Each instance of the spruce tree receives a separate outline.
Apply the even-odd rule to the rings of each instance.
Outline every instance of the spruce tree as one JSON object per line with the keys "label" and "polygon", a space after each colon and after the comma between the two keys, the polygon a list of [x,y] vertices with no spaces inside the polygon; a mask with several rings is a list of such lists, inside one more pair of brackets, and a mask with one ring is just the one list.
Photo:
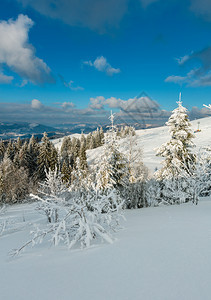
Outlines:
{"label": "spruce tree", "polygon": [[126,172],[125,173],[126,165],[126,160],[123,155],[119,150],[119,147],[117,141],[116,128],[114,125],[114,116],[111,112],[110,121],[111,119],[111,126],[105,136],[105,141],[103,154],[100,158],[98,169],[96,176],[97,182],[97,188],[102,190],[116,188],[120,188],[123,184],[124,177]]}
{"label": "spruce tree", "polygon": [[166,158],[162,163],[163,164],[163,168],[155,173],[156,178],[160,181],[162,201],[167,202],[171,204],[176,203],[180,203],[188,201],[192,198],[190,191],[188,189],[188,178],[193,176],[195,166],[196,158],[192,151],[194,145],[193,140],[194,136],[192,131],[190,122],[187,113],[187,109],[182,106],[181,97],[181,93],[178,103],[178,107],[173,111],[171,116],[166,124],[169,128],[169,130],[171,137],[170,141],[162,145],[157,151],[157,155]]}
{"label": "spruce tree", "polygon": [[70,184],[71,180],[71,177],[72,169],[70,165],[67,165],[66,161],[64,161],[61,169],[61,176],[63,183],[68,184],[66,185]]}
{"label": "spruce tree", "polygon": [[104,144],[104,132],[102,126],[100,129],[100,146]]}
{"label": "spruce tree", "polygon": [[191,125],[187,113],[187,109],[182,106],[181,95],[178,103],[178,107],[173,111],[171,116],[166,124],[169,128],[169,130],[171,137],[170,141],[162,145],[157,151],[157,155],[165,158],[162,169],[158,171],[156,175],[158,179],[172,178],[172,177],[177,178],[181,176],[181,173],[185,174],[190,175],[194,167],[195,160],[195,156],[192,151],[194,145],[193,141],[194,135],[191,129]]}
{"label": "spruce tree", "polygon": [[36,172],[38,167],[38,161],[39,149],[39,145],[34,137],[34,135],[31,136],[28,146],[28,152],[29,158],[28,156],[29,162],[29,167],[28,165],[29,173],[29,177],[35,177]]}
{"label": "spruce tree", "polygon": [[10,140],[8,144],[7,145],[6,152],[9,159],[13,161],[14,158],[16,153],[15,150],[14,146],[11,140]]}
{"label": "spruce tree", "polygon": [[3,160],[5,151],[6,151],[6,149],[2,140],[0,142],[0,162]]}
{"label": "spruce tree", "polygon": [[39,148],[38,163],[38,177],[40,180],[44,180],[46,177],[46,170],[47,172],[50,170],[54,171],[57,166],[58,162],[58,155],[57,151],[54,146],[50,141],[46,133],[43,134],[42,142]]}
{"label": "spruce tree", "polygon": [[20,138],[21,137],[18,137],[16,142],[14,143],[14,147],[17,153],[18,152],[19,152],[22,146],[22,142]]}
{"label": "spruce tree", "polygon": [[88,167],[87,160],[86,152],[86,148],[85,143],[82,143],[80,148],[79,157],[80,163],[79,165],[82,170],[87,171]]}

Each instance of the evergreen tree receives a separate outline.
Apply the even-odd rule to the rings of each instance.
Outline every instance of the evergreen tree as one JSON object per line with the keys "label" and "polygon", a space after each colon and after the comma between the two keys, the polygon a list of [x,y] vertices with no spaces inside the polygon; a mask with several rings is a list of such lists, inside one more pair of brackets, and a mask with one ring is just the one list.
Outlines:
{"label": "evergreen tree", "polygon": [[0,142],[0,162],[3,160],[6,149],[2,140]]}
{"label": "evergreen tree", "polygon": [[89,149],[95,149],[96,147],[96,143],[95,138],[93,134],[91,134],[90,138],[90,142]]}
{"label": "evergreen tree", "polygon": [[70,165],[67,165],[66,161],[64,161],[62,167],[61,172],[61,176],[62,180],[65,184],[69,185],[71,181],[71,177],[72,169]]}
{"label": "evergreen tree", "polygon": [[114,125],[114,116],[111,112],[110,121],[111,119],[111,126],[105,136],[105,141],[103,154],[100,158],[98,169],[96,176],[97,182],[97,188],[102,190],[116,188],[120,188],[123,184],[123,180],[125,175],[126,161],[123,155],[119,150],[119,147],[117,142],[116,129]]}
{"label": "evergreen tree", "polygon": [[30,165],[30,159],[28,151],[28,144],[29,143],[25,142],[19,151],[18,158],[19,156],[19,166],[24,168],[28,169]]}
{"label": "evergreen tree", "polygon": [[72,152],[74,155],[74,161],[76,161],[76,159],[79,155],[80,147],[80,140],[77,138],[73,137],[72,140]]}
{"label": "evergreen tree", "polygon": [[80,143],[81,145],[84,144],[86,150],[86,139],[83,133],[81,134]]}
{"label": "evergreen tree", "polygon": [[191,125],[187,113],[187,109],[182,106],[181,97],[180,93],[180,98],[178,103],[178,107],[173,111],[171,116],[166,124],[169,128],[170,133],[171,137],[170,141],[162,145],[157,151],[157,155],[166,158],[162,163],[163,164],[163,168],[155,173],[156,178],[160,181],[161,187],[161,193],[164,202],[172,203],[178,203],[185,202],[191,199],[190,194],[188,190],[188,182],[187,178],[193,175],[194,171],[196,158],[192,151],[194,145],[193,140],[194,136],[191,129]]}
{"label": "evergreen tree", "polygon": [[79,165],[82,170],[87,171],[88,169],[87,159],[86,152],[86,148],[85,143],[82,143],[80,148],[79,157],[80,163]]}
{"label": "evergreen tree", "polygon": [[6,203],[13,203],[20,202],[24,200],[25,196],[29,194],[29,184],[27,171],[24,168],[16,167],[10,159],[9,159],[7,154],[5,154],[4,158],[0,165],[1,183],[1,194],[0,198],[2,202]]}
{"label": "evergreen tree", "polygon": [[38,163],[38,177],[40,180],[44,180],[46,177],[46,172],[48,172],[50,170],[54,171],[58,164],[58,155],[57,151],[54,146],[50,141],[46,133],[43,134],[42,142],[39,148]]}
{"label": "evergreen tree", "polygon": [[39,149],[39,145],[34,137],[34,135],[31,136],[28,146],[28,159],[29,165],[28,164],[29,173],[29,177],[34,177],[34,181],[35,180],[37,168],[38,168],[38,161]]}
{"label": "evergreen tree", "polygon": [[18,137],[16,143],[15,141],[14,146],[16,153],[19,152],[22,146],[22,142],[20,138],[21,137]]}
{"label": "evergreen tree", "polygon": [[102,126],[100,129],[100,146],[104,144],[104,132]]}
{"label": "evergreen tree", "polygon": [[101,138],[99,128],[97,128],[97,129],[94,133],[95,147],[97,147],[101,146]]}
{"label": "evergreen tree", "polygon": [[182,106],[181,97],[178,103],[178,107],[173,111],[171,116],[166,124],[169,128],[170,133],[171,137],[170,141],[164,144],[159,148],[157,152],[157,156],[161,156],[165,158],[163,164],[163,168],[157,172],[157,178],[162,179],[175,177],[178,178],[181,176],[181,171],[186,174],[190,174],[194,168],[195,159],[195,155],[191,152],[194,145],[193,140],[194,136],[192,131],[191,126],[187,113],[187,109]]}
{"label": "evergreen tree", "polygon": [[70,143],[71,145],[71,140],[69,136],[65,136],[63,139],[60,152],[62,160],[63,161],[64,161],[68,162],[69,158],[69,153],[71,150]]}
{"label": "evergreen tree", "polygon": [[15,149],[11,140],[10,140],[8,144],[7,145],[6,152],[9,159],[13,161],[13,160],[15,156]]}

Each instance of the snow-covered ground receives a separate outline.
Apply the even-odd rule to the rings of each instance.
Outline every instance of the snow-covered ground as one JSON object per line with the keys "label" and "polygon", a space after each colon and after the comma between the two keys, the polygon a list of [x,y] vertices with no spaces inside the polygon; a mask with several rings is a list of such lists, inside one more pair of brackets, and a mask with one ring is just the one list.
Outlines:
{"label": "snow-covered ground", "polygon": [[10,250],[19,246],[28,239],[32,221],[40,219],[40,215],[33,212],[34,204],[29,205],[19,205],[9,208],[5,215],[1,215],[1,220],[7,218],[11,222],[16,221],[18,228],[8,231],[6,230],[0,238],[0,299],[7,300],[70,300],[108,300],[126,300],[131,299],[136,300],[211,300],[211,258],[210,254],[211,244],[211,199],[204,199],[197,205],[187,204],[135,210],[129,210],[125,212],[126,220],[123,229],[116,234],[117,240],[112,244],[104,244],[96,245],[86,250],[68,250],[62,247],[52,248],[47,247],[43,244],[34,248],[28,248],[21,256],[14,258],[7,256]]}

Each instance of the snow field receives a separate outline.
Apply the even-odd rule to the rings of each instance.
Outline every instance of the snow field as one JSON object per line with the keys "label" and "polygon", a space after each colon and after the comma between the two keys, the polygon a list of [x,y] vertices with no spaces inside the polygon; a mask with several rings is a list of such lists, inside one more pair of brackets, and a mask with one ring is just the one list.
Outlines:
{"label": "snow field", "polygon": [[40,216],[34,209],[33,205],[15,206],[9,209],[5,216],[11,216],[22,219],[22,213],[24,208],[26,226],[15,232],[3,235],[0,240],[1,290],[1,299],[10,300],[38,300],[47,299],[56,300],[60,299],[83,300],[107,299],[116,300],[140,299],[149,300],[188,300],[209,300],[211,296],[211,286],[210,282],[211,270],[211,258],[210,254],[211,242],[211,199],[202,199],[198,205],[187,204],[135,210],[126,210],[125,215],[127,220],[122,230],[116,234],[117,240],[112,244],[98,244],[86,250],[68,250],[64,247],[48,248],[43,244],[34,248],[28,248],[21,256],[14,258],[8,257],[8,252],[25,242],[29,235],[29,221],[37,220]]}

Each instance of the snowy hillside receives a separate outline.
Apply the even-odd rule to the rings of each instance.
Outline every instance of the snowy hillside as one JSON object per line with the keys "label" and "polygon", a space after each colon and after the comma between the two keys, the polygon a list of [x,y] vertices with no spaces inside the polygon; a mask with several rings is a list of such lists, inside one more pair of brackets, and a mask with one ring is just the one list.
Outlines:
{"label": "snowy hillside", "polygon": [[[142,149],[143,153],[143,160],[145,164],[149,169],[152,174],[156,168],[160,169],[161,165],[160,163],[162,160],[162,158],[155,156],[155,149],[159,147],[170,139],[167,125],[162,127],[148,129],[136,130],[137,139],[136,142],[137,142],[136,149]],[[200,122],[199,128],[201,129],[201,132],[196,132],[194,142],[197,149],[205,147],[211,144],[211,117],[206,118],[199,119],[191,122],[193,131],[197,130],[198,126],[198,122]],[[89,164],[94,164],[96,159],[98,159],[102,150],[102,147],[90,150],[87,150],[87,158]],[[128,143],[127,138],[120,140],[121,147],[121,151],[127,152],[128,147]],[[63,138],[52,140],[53,144],[55,145],[57,149],[61,148]],[[80,134],[74,134],[69,136],[72,137],[80,138]]]}
{"label": "snowy hillside", "polygon": [[[162,158],[155,156],[155,149],[159,147],[170,139],[170,136],[167,125],[162,127],[142,130],[136,130],[137,140],[136,140],[137,144],[136,149],[141,148],[143,151],[143,160],[145,164],[149,169],[152,173],[156,167],[160,169]],[[193,121],[191,122],[193,131],[198,128],[198,122],[200,122],[200,126],[201,132],[196,132],[194,141],[197,150],[201,147],[205,147],[211,144],[211,117],[207,117],[202,119]],[[88,150],[87,153],[88,160],[90,164],[93,164],[100,154],[101,148],[96,148],[98,149]],[[121,147],[121,151],[126,152],[128,148],[127,138],[120,140]]]}

